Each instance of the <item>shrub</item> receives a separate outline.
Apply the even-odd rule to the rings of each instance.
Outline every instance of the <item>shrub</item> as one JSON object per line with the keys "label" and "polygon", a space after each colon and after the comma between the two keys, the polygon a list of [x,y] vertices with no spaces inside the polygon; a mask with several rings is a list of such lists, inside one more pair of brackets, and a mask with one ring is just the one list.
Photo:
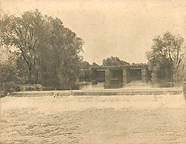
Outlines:
{"label": "shrub", "polygon": [[40,84],[23,84],[25,85],[20,85],[19,88],[21,91],[37,91],[35,90],[39,91],[43,90],[44,87]]}

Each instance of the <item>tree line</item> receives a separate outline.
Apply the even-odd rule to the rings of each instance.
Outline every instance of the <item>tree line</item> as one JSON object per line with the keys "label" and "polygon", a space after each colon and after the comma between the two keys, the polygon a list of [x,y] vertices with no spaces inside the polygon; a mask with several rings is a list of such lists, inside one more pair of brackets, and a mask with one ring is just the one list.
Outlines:
{"label": "tree line", "polygon": [[[78,37],[76,33],[65,27],[60,19],[45,15],[43,15],[37,10],[31,11],[24,12],[21,16],[7,15],[5,14],[0,21],[1,43],[1,47],[5,53],[8,53],[8,62],[0,62],[0,89],[6,93],[9,91],[19,90],[18,85],[31,84],[40,84],[48,89],[60,89],[64,90],[73,89],[78,89],[78,82],[82,75],[81,69],[89,69],[98,66],[95,62],[91,64],[83,60],[83,58],[78,54],[81,52],[84,41]],[[179,83],[184,76],[183,70],[184,72],[185,65],[183,61],[184,55],[183,51],[184,39],[180,36],[175,36],[168,32],[161,37],[159,35],[153,39],[153,44],[151,50],[147,54],[149,68],[152,74],[152,81],[155,83],[172,82],[176,79]],[[117,57],[111,57],[109,58],[103,59],[102,66],[130,65],[128,62],[124,61]]]}
{"label": "tree line", "polygon": [[[162,35],[164,36],[157,36],[152,39],[153,43],[151,49],[151,50],[146,53],[147,58],[149,67],[148,68],[151,74],[151,79],[150,81],[152,85],[161,87],[180,86],[182,85],[184,79],[185,73],[184,51],[184,38],[179,35],[173,35],[169,32],[167,32]],[[127,62],[120,59],[121,58],[111,56],[110,58],[103,59],[101,67],[102,66],[110,66],[125,65],[129,65],[131,64]],[[91,71],[85,70],[81,73],[82,80],[86,80],[90,81],[91,79]],[[83,62],[87,64],[85,65],[84,65],[83,69],[87,69],[91,67],[91,65],[87,62]]]}
{"label": "tree line", "polygon": [[[9,57],[12,57],[15,61],[10,64],[1,64],[1,78],[1,88],[6,87],[5,84],[9,82],[3,75],[6,70],[11,75],[16,75],[18,81],[14,81],[16,86],[19,82],[19,84],[40,84],[44,86],[59,89],[75,89],[78,79],[80,62],[82,58],[78,55],[82,50],[83,40],[76,35],[76,33],[72,32],[69,28],[65,27],[60,19],[47,16],[48,15],[43,15],[37,10],[34,11],[28,11],[23,13],[20,17],[12,15],[4,15],[0,22],[1,30],[1,42],[3,46],[7,49],[9,53]],[[9,70],[14,66],[14,72]]]}

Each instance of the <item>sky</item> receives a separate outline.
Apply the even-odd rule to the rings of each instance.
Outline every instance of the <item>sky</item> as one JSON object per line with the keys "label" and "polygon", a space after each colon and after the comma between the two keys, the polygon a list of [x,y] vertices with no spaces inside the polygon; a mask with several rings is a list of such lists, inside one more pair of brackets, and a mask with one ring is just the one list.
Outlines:
{"label": "sky", "polygon": [[122,60],[132,63],[147,63],[146,52],[151,50],[152,40],[155,36],[162,35],[168,31],[175,35],[180,35],[185,38],[186,10],[186,0],[130,0],[83,0],[12,0],[1,0],[1,14],[5,13],[19,15],[25,11],[28,11],[38,9],[41,13],[46,15],[60,18],[63,22],[65,27],[69,28],[84,40],[83,51],[80,55],[82,55],[86,61],[90,63],[95,62],[102,65],[102,60],[111,56],[118,57]]}

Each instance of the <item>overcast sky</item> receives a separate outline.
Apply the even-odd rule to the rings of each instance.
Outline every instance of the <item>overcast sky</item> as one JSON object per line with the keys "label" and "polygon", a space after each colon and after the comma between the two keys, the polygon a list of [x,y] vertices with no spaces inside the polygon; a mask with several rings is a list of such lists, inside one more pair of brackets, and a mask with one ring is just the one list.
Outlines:
{"label": "overcast sky", "polygon": [[83,48],[84,52],[80,54],[90,63],[94,62],[101,64],[103,59],[111,56],[115,56],[130,63],[134,62],[141,63],[147,62],[145,53],[151,49],[152,40],[155,36],[160,35],[168,31],[175,35],[179,34],[185,38],[185,26],[186,2],[183,0],[158,0],[135,0],[131,1],[117,0],[69,0],[1,0],[1,13],[19,14],[25,11],[38,9],[44,14],[60,18],[63,22],[65,27],[69,28],[85,41]]}

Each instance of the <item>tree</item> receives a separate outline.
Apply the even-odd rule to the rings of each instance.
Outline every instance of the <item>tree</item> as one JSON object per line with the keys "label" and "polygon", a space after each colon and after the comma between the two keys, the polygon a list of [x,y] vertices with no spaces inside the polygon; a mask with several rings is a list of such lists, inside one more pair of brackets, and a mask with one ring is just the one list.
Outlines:
{"label": "tree", "polygon": [[4,35],[3,40],[3,44],[4,44],[8,46],[10,45],[19,49],[20,51],[16,54],[18,55],[20,54],[25,63],[27,67],[28,73],[28,80],[37,83],[37,81],[36,76],[38,72],[38,67],[39,59],[38,55],[39,45],[42,41],[41,39],[43,34],[45,30],[43,26],[44,21],[41,14],[37,9],[35,12],[26,12],[20,17],[4,15],[3,19],[0,21],[1,23],[1,31]]}
{"label": "tree", "polygon": [[83,40],[80,38],[73,32],[70,29],[66,28],[62,25],[62,21],[56,18],[56,19],[49,17],[48,19],[50,23],[50,27],[48,28],[50,36],[51,36],[49,40],[49,45],[46,50],[44,49],[43,53],[46,53],[46,55],[42,55],[42,71],[45,72],[45,78],[50,76],[53,80],[52,81],[56,88],[65,89],[74,89],[79,77],[80,69],[80,62],[81,58],[78,54],[82,51]]}
{"label": "tree", "polygon": [[105,59],[103,59],[102,65],[105,66],[111,66],[124,65],[129,65],[129,63],[125,61],[120,60],[118,57],[114,57],[110,56],[112,57]]}
{"label": "tree", "polygon": [[24,72],[27,83],[41,83],[44,85],[59,85],[59,89],[72,89],[74,84],[78,79],[80,58],[78,54],[82,49],[83,42],[81,38],[77,37],[77,35],[69,29],[64,27],[63,23],[60,19],[46,16],[47,15],[43,16],[38,10],[33,11],[29,11],[22,14],[21,17],[11,16],[5,15],[0,22],[1,27],[1,31],[4,35],[2,43],[5,45],[10,46],[10,45],[18,49],[17,53],[17,68],[21,69],[20,72]]}
{"label": "tree", "polygon": [[99,65],[97,63],[93,62],[92,65],[92,67],[98,67]]}
{"label": "tree", "polygon": [[173,76],[179,76],[183,68],[180,68],[183,66],[182,63],[184,57],[183,50],[183,45],[184,39],[180,36],[175,36],[168,32],[166,32],[163,36],[163,37],[158,36],[153,39],[153,44],[150,52],[147,53],[147,57],[149,61],[149,67],[152,71],[154,77],[156,77],[156,81],[159,82],[165,81],[166,82],[173,82]]}
{"label": "tree", "polygon": [[88,69],[92,66],[86,61],[82,61],[80,64],[81,69]]}

